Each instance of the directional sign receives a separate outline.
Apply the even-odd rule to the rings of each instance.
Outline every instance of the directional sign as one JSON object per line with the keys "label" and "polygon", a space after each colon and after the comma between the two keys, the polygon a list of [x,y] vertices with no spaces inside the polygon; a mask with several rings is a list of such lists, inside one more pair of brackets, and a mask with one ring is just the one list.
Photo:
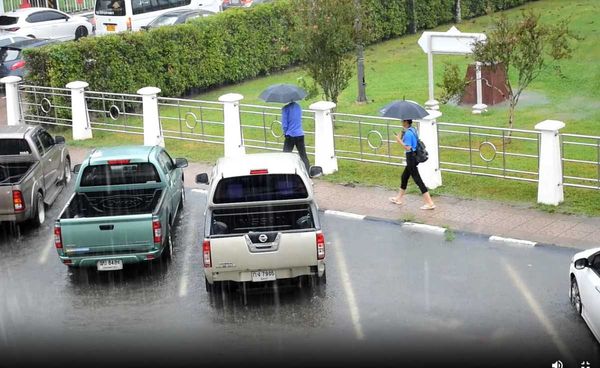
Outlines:
{"label": "directional sign", "polygon": [[[446,32],[432,32],[428,31],[424,32],[417,42],[425,53],[442,54],[456,54],[463,55],[472,53],[474,43],[478,41],[486,40],[486,35],[482,33],[463,33],[453,26]],[[431,37],[431,43],[429,40]]]}

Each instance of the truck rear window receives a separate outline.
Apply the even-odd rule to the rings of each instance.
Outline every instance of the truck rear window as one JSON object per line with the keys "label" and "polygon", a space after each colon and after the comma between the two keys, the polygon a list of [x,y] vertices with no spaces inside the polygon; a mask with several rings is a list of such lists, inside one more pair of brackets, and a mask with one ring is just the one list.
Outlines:
{"label": "truck rear window", "polygon": [[28,143],[25,139],[0,139],[0,156],[9,155],[27,155],[31,154],[31,150]]}
{"label": "truck rear window", "polygon": [[270,174],[268,175],[256,175],[228,178],[222,180],[218,183],[213,200],[215,204],[235,203],[299,199],[308,198],[308,193],[303,181],[297,174]]}
{"label": "truck rear window", "polygon": [[90,186],[100,186],[115,185],[134,184],[157,183],[161,181],[158,172],[152,163],[131,163],[133,164],[107,165],[95,165],[86,167],[83,172],[80,184],[81,187]]}
{"label": "truck rear window", "polygon": [[246,233],[253,232],[273,232],[308,229],[314,229],[315,223],[311,209],[309,205],[287,205],[285,206],[271,206],[249,207],[226,209],[215,209],[212,214],[211,225],[211,235],[225,235]]}

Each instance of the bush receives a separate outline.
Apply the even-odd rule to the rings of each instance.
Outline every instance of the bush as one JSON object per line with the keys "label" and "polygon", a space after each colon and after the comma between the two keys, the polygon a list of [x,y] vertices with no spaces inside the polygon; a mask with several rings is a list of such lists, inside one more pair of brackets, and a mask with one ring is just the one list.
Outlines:
{"label": "bush", "polygon": [[[90,84],[90,89],[97,91],[135,93],[140,87],[155,86],[160,88],[163,96],[179,96],[192,89],[202,89],[236,82],[286,68],[300,61],[297,9],[294,2],[289,0],[280,0],[275,2],[246,9],[235,9],[214,16],[198,19],[188,24],[164,27],[146,32],[127,32],[120,34],[86,38],[76,42],[69,42],[27,50],[25,55],[29,71],[27,83],[44,86],[63,87],[70,81],[83,80]],[[404,35],[411,22],[416,22],[419,29],[428,28],[453,21],[455,0],[363,0],[365,15],[364,23],[369,32],[368,44]],[[504,9],[522,4],[528,0],[462,0],[463,17],[468,18],[485,14],[488,5],[492,5],[493,9]],[[416,19],[412,19],[411,5],[414,1]]]}

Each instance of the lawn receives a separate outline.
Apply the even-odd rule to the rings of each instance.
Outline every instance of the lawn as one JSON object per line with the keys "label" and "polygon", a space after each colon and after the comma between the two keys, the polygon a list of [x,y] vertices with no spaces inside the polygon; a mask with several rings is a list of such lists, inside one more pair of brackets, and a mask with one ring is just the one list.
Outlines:
{"label": "lawn", "polygon": [[[550,71],[532,83],[517,110],[515,128],[532,129],[538,122],[548,119],[563,120],[567,125],[563,132],[600,136],[600,93],[599,89],[600,71],[599,26],[595,14],[596,0],[561,1],[557,0],[543,0],[506,12],[511,17],[518,16],[522,9],[531,8],[541,13],[543,22],[554,22],[565,17],[570,20],[570,26],[583,39],[577,43],[572,59],[562,64],[564,79]],[[349,88],[341,95],[337,110],[341,113],[375,115],[381,107],[392,100],[405,98],[421,102],[427,101],[427,57],[417,45],[419,34],[383,42],[366,49],[367,93],[370,103],[363,105],[356,104],[356,84],[353,80]],[[533,183],[449,173],[443,173],[444,185],[433,191],[433,195],[448,195],[470,198],[482,198],[535,206],[537,186]],[[213,123],[200,124],[189,130],[185,123],[193,127],[200,113],[203,121],[218,122],[222,119],[222,113],[210,110],[210,106],[203,104],[204,108],[161,106],[161,116],[169,116],[173,119],[162,119],[163,127],[171,132],[165,135],[189,138],[220,136],[223,126]],[[338,173],[324,179],[340,183],[357,183],[394,188],[398,186],[400,167],[340,160]],[[200,100],[216,101],[220,95],[231,92],[240,93],[245,96],[243,104],[263,104],[257,97],[263,89],[274,83],[293,83],[305,73],[299,68],[293,68],[284,72],[262,77],[239,84],[211,90],[193,97]],[[282,140],[272,135],[270,129],[272,122],[277,119],[277,111],[246,107],[242,116],[243,124],[257,127],[244,129],[244,137],[277,149]],[[440,121],[505,128],[508,114],[505,105],[490,108],[484,116],[472,115],[470,107],[443,105],[441,109],[443,115]],[[565,188],[565,203],[558,207],[544,210],[599,216],[600,212],[600,190],[571,188]],[[168,150],[195,160],[213,162],[222,152],[222,146],[189,142],[177,142],[167,139]],[[72,143],[85,146],[109,145],[140,141],[141,137],[97,132],[93,141]],[[566,163],[565,175],[598,178],[597,165]],[[444,62],[456,63],[465,72],[470,59],[459,56],[435,56],[436,82],[441,80]],[[568,146],[564,149],[569,158],[597,160],[597,150],[591,147]],[[481,17],[457,25],[462,32],[482,32],[491,25],[491,17]],[[352,124],[336,124],[336,135],[365,135],[374,127],[366,123],[360,131]],[[536,171],[536,160],[512,157],[510,161],[510,169]],[[513,140],[504,150],[535,153],[537,145],[526,141]],[[469,160],[468,154],[442,151],[442,161]],[[465,136],[444,137],[442,144],[468,146]],[[357,140],[347,139],[336,142],[336,149],[359,149]],[[393,145],[388,153],[385,142],[379,153],[401,156],[401,152]],[[305,119],[305,129],[311,132],[313,125],[311,119]],[[487,165],[475,154],[476,164]],[[435,30],[446,31],[451,25],[445,25]],[[503,148],[501,138],[497,145],[500,152]],[[314,137],[308,136],[308,144],[312,145]],[[489,166],[496,166],[501,163],[497,159]],[[302,102],[307,107],[315,100]],[[363,149],[368,152],[368,146],[363,141]],[[471,147],[478,147],[480,143],[474,142]],[[195,117],[187,112],[194,112]]]}

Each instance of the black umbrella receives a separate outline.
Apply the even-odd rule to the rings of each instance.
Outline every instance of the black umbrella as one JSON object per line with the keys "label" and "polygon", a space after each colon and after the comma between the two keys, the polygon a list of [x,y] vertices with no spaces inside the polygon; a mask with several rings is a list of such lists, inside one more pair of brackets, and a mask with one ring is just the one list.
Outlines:
{"label": "black umbrella", "polygon": [[301,88],[297,86],[289,84],[276,84],[271,86],[266,89],[260,94],[259,98],[266,102],[284,103],[285,104],[295,101],[302,100],[307,96],[307,92]]}
{"label": "black umbrella", "polygon": [[404,120],[415,120],[422,119],[430,114],[421,106],[414,101],[406,100],[397,100],[387,105],[379,111],[382,116]]}

